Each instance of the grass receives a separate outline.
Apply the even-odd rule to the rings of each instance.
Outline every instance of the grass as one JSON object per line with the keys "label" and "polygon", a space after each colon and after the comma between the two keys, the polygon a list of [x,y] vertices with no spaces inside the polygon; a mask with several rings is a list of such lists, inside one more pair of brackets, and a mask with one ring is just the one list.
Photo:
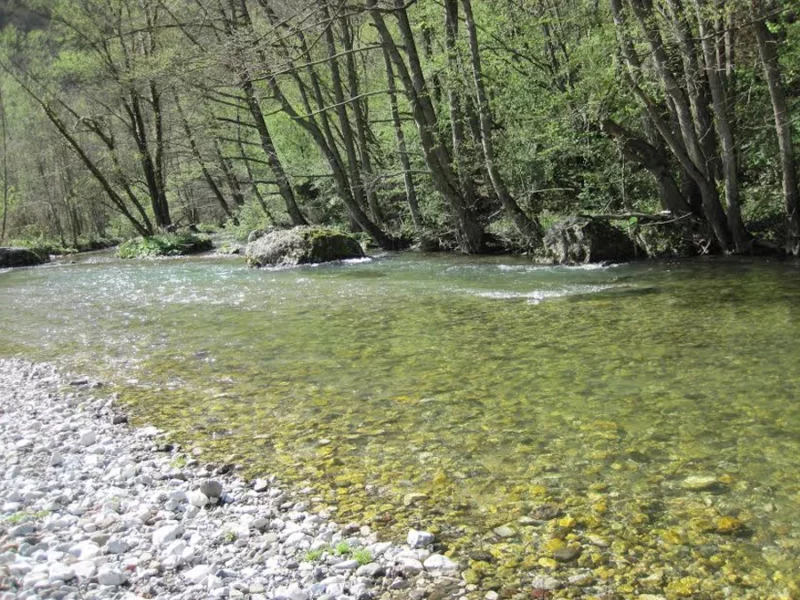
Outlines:
{"label": "grass", "polygon": [[352,552],[352,556],[357,562],[361,566],[371,563],[373,561],[373,557],[370,551],[366,549],[358,549]]}
{"label": "grass", "polygon": [[229,530],[230,531],[226,531],[223,537],[223,541],[226,543],[232,543],[236,541],[238,537],[235,531]]}
{"label": "grass", "polygon": [[341,541],[336,545],[334,549],[334,555],[339,556],[349,555],[352,551],[349,545],[346,541]]}
{"label": "grass", "polygon": [[183,456],[180,455],[173,458],[170,462],[170,466],[176,469],[180,469],[185,467],[187,463],[187,459]]}
{"label": "grass", "polygon": [[11,524],[18,524],[26,520],[31,519],[40,519],[45,517],[50,514],[50,510],[43,510],[37,512],[21,511],[13,514],[5,518],[5,521]]}
{"label": "grass", "polygon": [[325,553],[329,553],[331,550],[330,546],[325,545],[319,548],[312,550],[307,551],[304,555],[304,562],[317,562],[322,558]]}

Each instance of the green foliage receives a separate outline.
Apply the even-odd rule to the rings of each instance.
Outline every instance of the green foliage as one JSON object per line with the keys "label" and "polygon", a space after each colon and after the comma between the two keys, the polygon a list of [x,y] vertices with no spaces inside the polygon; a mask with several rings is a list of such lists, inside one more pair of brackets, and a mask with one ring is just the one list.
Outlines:
{"label": "green foliage", "polygon": [[211,239],[206,236],[198,236],[190,234],[169,234],[143,238],[136,238],[127,241],[120,245],[118,251],[118,257],[125,259],[162,257],[167,256],[182,256],[211,250],[213,246]]}
{"label": "green foliage", "polygon": [[44,518],[50,514],[50,510],[42,510],[37,512],[23,511],[17,512],[4,518],[5,521],[10,524],[15,525],[25,521],[40,519]]}
{"label": "green foliage", "polygon": [[237,536],[236,532],[232,530],[229,530],[224,533],[223,538],[223,542],[228,544],[232,543],[236,541],[238,536]]}
{"label": "green foliage", "polygon": [[349,545],[346,541],[339,541],[334,548],[334,556],[341,556],[348,555],[351,553],[351,549]]}
{"label": "green foliage", "polygon": [[185,467],[187,463],[186,457],[182,455],[177,455],[169,462],[170,466],[176,469],[181,469]]}
{"label": "green foliage", "polygon": [[331,553],[332,549],[327,545],[318,548],[313,550],[308,550],[304,555],[304,561],[309,562],[316,562],[320,560],[326,553]]}
{"label": "green foliage", "polygon": [[370,551],[364,548],[353,551],[352,556],[361,566],[371,563],[373,561],[373,557]]}

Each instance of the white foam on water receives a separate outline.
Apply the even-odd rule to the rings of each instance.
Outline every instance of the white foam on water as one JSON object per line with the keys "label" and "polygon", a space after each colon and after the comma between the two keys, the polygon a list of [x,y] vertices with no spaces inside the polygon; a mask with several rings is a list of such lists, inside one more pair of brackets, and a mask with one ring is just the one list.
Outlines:
{"label": "white foam on water", "polygon": [[586,271],[605,270],[618,267],[620,263],[588,263],[579,265],[522,265],[502,264],[496,266],[500,271],[538,271],[549,270]]}
{"label": "white foam on water", "polygon": [[345,264],[361,264],[373,262],[373,258],[369,257],[363,257],[361,258],[345,259],[337,262]]}
{"label": "white foam on water", "polygon": [[496,291],[489,291],[467,290],[470,293],[479,297],[494,299],[526,299],[529,304],[538,304],[545,300],[562,297],[583,294],[597,293],[615,287],[612,285],[579,285],[555,290],[535,290],[528,292]]}

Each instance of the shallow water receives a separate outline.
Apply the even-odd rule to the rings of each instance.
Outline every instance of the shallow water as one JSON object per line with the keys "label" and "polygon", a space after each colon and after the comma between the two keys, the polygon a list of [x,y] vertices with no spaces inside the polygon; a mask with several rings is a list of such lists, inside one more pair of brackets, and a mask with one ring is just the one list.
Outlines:
{"label": "shallow water", "polygon": [[[384,255],[369,261],[286,270],[247,270],[237,258],[120,262],[100,254],[77,263],[0,273],[0,354],[59,361],[113,379],[141,422],[151,421],[200,446],[219,460],[238,462],[312,487],[339,511],[339,521],[355,520],[398,532],[412,526],[431,528],[463,559],[475,548],[491,552],[495,562],[468,561],[483,586],[512,585],[544,570],[561,579],[587,570],[595,583],[587,589],[571,586],[553,597],[588,597],[609,588],[623,598],[656,592],[671,598],[797,598],[800,579],[800,268],[797,263],[723,260],[579,268],[539,267],[512,258],[475,259],[450,256]],[[565,544],[581,548],[580,557],[557,564],[552,551]],[[559,517],[532,524],[542,504],[558,505]],[[709,477],[708,490],[687,490],[687,477]],[[514,528],[511,537],[498,537],[492,530],[504,524]]]}

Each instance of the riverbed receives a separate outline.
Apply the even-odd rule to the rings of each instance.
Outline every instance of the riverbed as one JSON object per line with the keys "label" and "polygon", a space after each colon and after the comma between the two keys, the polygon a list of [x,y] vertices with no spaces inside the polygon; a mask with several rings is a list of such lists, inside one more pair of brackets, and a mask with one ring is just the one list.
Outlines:
{"label": "riverbed", "polygon": [[609,590],[626,599],[646,594],[671,598],[791,598],[800,593],[800,402],[800,268],[797,263],[739,259],[547,268],[507,257],[481,259],[405,253],[346,263],[285,270],[248,270],[238,258],[201,258],[123,262],[105,254],[0,274],[0,356],[53,361],[113,382],[138,423],[152,423],[224,460],[245,465],[249,473],[273,472],[300,486],[312,486],[339,510],[337,519],[358,521],[390,534],[423,524],[435,532],[481,590],[524,588],[537,575],[559,583],[552,597],[589,597]]}

